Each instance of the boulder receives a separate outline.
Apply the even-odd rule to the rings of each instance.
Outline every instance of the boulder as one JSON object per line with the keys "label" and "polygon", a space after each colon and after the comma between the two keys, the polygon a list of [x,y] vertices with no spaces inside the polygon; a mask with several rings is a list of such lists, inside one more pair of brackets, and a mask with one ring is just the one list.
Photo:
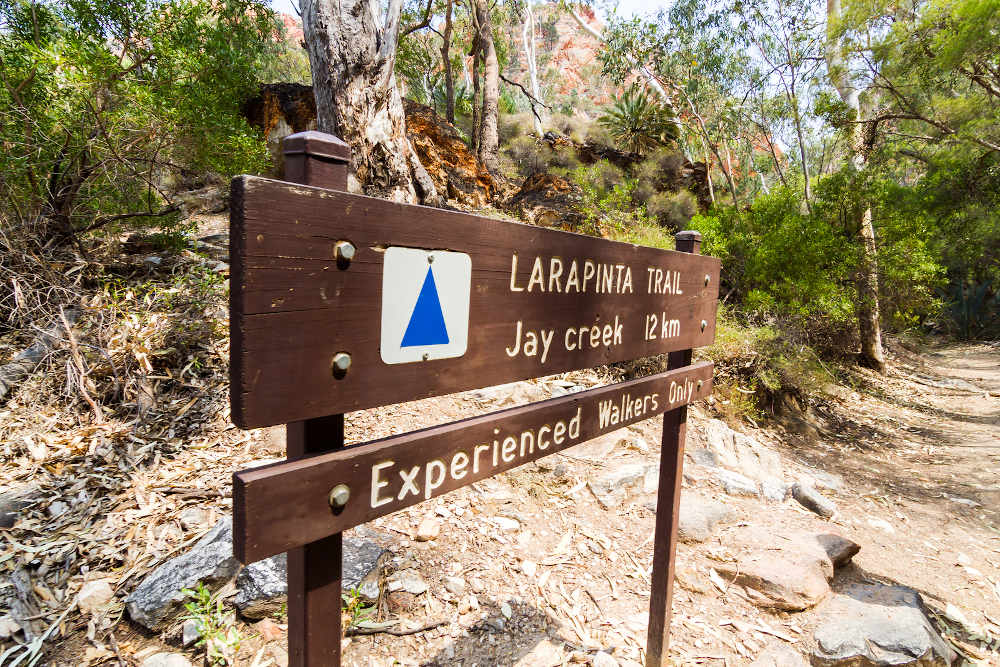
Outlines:
{"label": "boulder", "polygon": [[738,495],[758,497],[760,494],[758,487],[754,480],[735,472],[729,470],[721,469],[717,471],[717,478],[724,491],[730,495]]}
{"label": "boulder", "polygon": [[199,582],[209,586],[217,586],[233,578],[239,570],[240,564],[233,555],[231,518],[227,517],[221,521],[186,553],[168,561],[151,572],[126,599],[126,608],[131,619],[151,630],[161,631],[182,608],[185,597],[181,589],[194,589]]}
{"label": "boulder", "polygon": [[810,657],[814,665],[825,666],[864,667],[899,666],[944,667],[954,665],[959,656],[938,633],[926,614],[921,596],[915,590],[901,586],[888,586],[880,584],[853,584],[840,591],[819,609],[820,621],[814,632],[816,647]]}
{"label": "boulder", "polygon": [[526,178],[519,189],[504,205],[505,209],[534,225],[572,230],[577,228],[585,219],[579,209],[582,196],[579,187],[563,177],[548,173],[536,172]]}
{"label": "boulder", "polygon": [[717,464],[759,482],[768,479],[781,479],[783,471],[783,467],[780,456],[754,438],[734,430],[720,420],[712,419],[705,422],[703,428],[703,444],[713,454]]}
{"label": "boulder", "polygon": [[[255,620],[277,615],[287,600],[287,554],[280,554],[252,564],[243,569],[236,578],[237,594],[232,602],[243,617]],[[378,599],[380,574],[391,554],[372,540],[352,532],[344,535],[342,541],[342,587],[344,591],[355,589],[368,604]]]}
{"label": "boulder", "polygon": [[237,593],[233,602],[242,617],[255,620],[276,615],[287,600],[287,555],[283,553],[249,565],[240,572],[236,579]]}
{"label": "boulder", "polygon": [[840,535],[803,533],[779,534],[751,528],[735,532],[733,542],[743,545],[742,554],[733,562],[716,564],[715,568],[724,580],[743,587],[748,597],[760,607],[790,611],[800,611],[811,608],[823,600],[830,592],[830,584],[836,568],[846,564],[861,547]]}
{"label": "boulder", "polygon": [[679,516],[678,533],[679,539],[683,542],[704,542],[710,537],[715,527],[718,523],[727,519],[732,515],[732,511],[724,504],[697,494],[684,492],[681,498]]}
{"label": "boulder", "polygon": [[589,486],[601,505],[606,508],[615,507],[621,503],[630,490],[646,491],[650,486],[655,490],[655,482],[658,471],[657,465],[633,463],[620,465],[605,471],[597,477],[588,482]]}

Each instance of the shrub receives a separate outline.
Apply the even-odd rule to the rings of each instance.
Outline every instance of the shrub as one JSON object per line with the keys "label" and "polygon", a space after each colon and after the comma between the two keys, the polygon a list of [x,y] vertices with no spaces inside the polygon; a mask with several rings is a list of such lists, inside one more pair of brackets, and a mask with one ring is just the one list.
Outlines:
{"label": "shrub", "polygon": [[672,193],[662,192],[654,194],[646,201],[647,212],[662,225],[668,229],[677,231],[684,227],[698,211],[697,198],[690,192],[686,190],[681,190]]}
{"label": "shrub", "polygon": [[675,119],[666,108],[654,101],[634,84],[617,100],[612,104],[597,121],[607,129],[619,149],[643,154],[675,141],[678,135],[678,131]]}
{"label": "shrub", "polygon": [[499,138],[501,145],[509,143],[516,139],[528,136],[533,134],[533,117],[530,111],[513,114],[500,114],[498,125]]}
{"label": "shrub", "polygon": [[503,147],[501,153],[507,168],[508,173],[515,174],[525,177],[533,173],[546,170],[552,158],[552,151],[547,143],[530,135],[523,135],[514,138]]}

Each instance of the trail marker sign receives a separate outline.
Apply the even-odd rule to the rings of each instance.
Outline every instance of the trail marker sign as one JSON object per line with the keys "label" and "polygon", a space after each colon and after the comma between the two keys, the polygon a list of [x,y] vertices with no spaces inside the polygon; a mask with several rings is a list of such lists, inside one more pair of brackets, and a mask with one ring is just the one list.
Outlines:
{"label": "trail marker sign", "polygon": [[380,357],[387,364],[400,364],[459,357],[466,353],[468,341],[470,292],[471,286],[471,257],[464,253],[428,250],[392,246],[386,249],[383,263]]}
{"label": "trail marker sign", "polygon": [[[456,212],[395,203],[346,193],[350,149],[334,136],[307,131],[284,139],[285,174],[293,183],[246,176],[235,178],[231,190],[231,411],[234,423],[246,429],[287,422],[287,461],[233,474],[234,552],[244,564],[288,551],[288,655],[291,667],[340,666],[342,531],[662,413],[663,424],[645,665],[661,667],[666,660],[688,404],[711,394],[713,366],[707,362],[692,364],[692,348],[714,340],[720,261],[699,255],[700,234],[679,232],[676,251],[665,251]],[[344,412],[531,378],[667,352],[666,372],[367,443],[344,446]]]}

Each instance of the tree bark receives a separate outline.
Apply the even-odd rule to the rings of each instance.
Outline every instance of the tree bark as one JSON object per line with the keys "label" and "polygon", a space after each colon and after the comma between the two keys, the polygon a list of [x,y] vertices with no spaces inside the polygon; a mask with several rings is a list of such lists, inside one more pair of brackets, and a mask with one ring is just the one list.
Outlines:
{"label": "tree bark", "polygon": [[499,135],[498,131],[499,101],[499,65],[495,46],[491,19],[487,0],[476,0],[476,12],[480,33],[480,49],[484,66],[482,110],[480,116],[479,138],[477,148],[477,156],[481,164],[494,176],[499,175]]}
{"label": "tree bark", "polygon": [[[528,71],[531,92],[535,99],[541,101],[537,72],[534,13],[533,12],[533,0],[526,0],[525,7],[525,20],[522,34],[522,38]],[[545,132],[537,112],[533,112],[533,124],[536,135],[541,138]]]}
{"label": "tree bark", "polygon": [[337,135],[352,147],[352,186],[368,194],[401,202],[438,204],[440,200],[432,181],[420,162],[406,135],[403,107],[394,72],[402,0],[391,0],[383,18],[378,4],[367,0],[304,0],[302,5],[304,30],[310,60],[317,107],[317,126],[320,131]]}
{"label": "tree bark", "polygon": [[[878,279],[877,246],[873,225],[872,209],[869,203],[858,220],[858,242],[861,247],[861,260],[855,279],[858,296],[857,313],[861,343],[861,362],[883,374],[886,369],[884,354],[882,349]],[[862,123],[860,92],[851,80],[840,42],[835,36],[834,31],[841,15],[841,0],[827,0],[827,23],[828,37],[826,47],[826,57],[831,79],[842,100],[852,111],[853,121],[850,134],[851,163],[859,173],[867,168],[868,159],[876,138],[874,122]]]}
{"label": "tree bark", "polygon": [[445,115],[449,123],[455,124],[455,89],[453,68],[450,59],[450,46],[453,30],[452,15],[453,17],[453,0],[447,0],[446,7],[444,30],[442,35],[443,41],[441,49],[441,53],[444,71],[446,90],[446,102]]}

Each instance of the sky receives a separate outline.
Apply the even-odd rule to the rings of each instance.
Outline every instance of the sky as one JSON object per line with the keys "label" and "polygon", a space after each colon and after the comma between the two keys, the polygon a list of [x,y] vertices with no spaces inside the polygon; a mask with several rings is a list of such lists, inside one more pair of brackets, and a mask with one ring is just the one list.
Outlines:
{"label": "sky", "polygon": [[[628,16],[639,13],[647,13],[655,10],[668,4],[667,0],[621,0],[617,3],[618,13]],[[271,4],[279,11],[290,14],[296,14],[293,10],[293,0],[271,0]]]}

